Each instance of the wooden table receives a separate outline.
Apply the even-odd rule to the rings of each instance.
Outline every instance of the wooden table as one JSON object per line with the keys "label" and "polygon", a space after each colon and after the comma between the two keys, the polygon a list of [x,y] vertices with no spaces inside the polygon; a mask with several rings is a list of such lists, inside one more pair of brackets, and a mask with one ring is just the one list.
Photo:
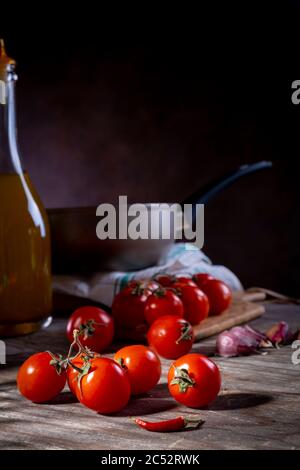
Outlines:
{"label": "wooden table", "polygon": [[[221,394],[209,409],[199,411],[191,410],[180,406],[170,397],[166,385],[166,375],[170,362],[163,360],[163,372],[160,384],[148,394],[140,398],[132,399],[128,407],[115,416],[100,416],[77,403],[66,389],[54,403],[40,405],[32,404],[21,397],[16,388],[15,380],[18,364],[31,354],[41,350],[50,349],[54,352],[64,352],[68,346],[64,336],[65,320],[57,319],[48,329],[27,337],[7,340],[7,366],[0,365],[0,449],[154,449],[160,450],[217,449],[300,449],[300,365],[293,365],[291,360],[292,346],[270,351],[267,356],[257,355],[227,359],[215,358],[222,371],[223,385]],[[129,418],[131,416],[147,416],[150,420],[173,417],[180,414],[200,414],[206,422],[199,430],[162,434],[149,433],[135,426]],[[265,316],[255,321],[251,324],[263,330],[275,322],[286,319],[294,329],[300,326],[300,308],[292,305],[268,305]],[[193,351],[207,354],[213,354],[215,339],[211,338],[194,345]]]}

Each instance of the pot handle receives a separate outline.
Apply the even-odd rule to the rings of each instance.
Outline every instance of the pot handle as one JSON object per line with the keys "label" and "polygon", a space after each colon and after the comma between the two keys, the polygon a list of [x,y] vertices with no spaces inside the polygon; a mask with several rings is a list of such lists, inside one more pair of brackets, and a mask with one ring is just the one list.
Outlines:
{"label": "pot handle", "polygon": [[221,191],[229,186],[237,180],[242,177],[257,171],[264,169],[271,168],[274,164],[270,161],[261,161],[251,164],[246,164],[241,166],[236,170],[228,174],[209,183],[191,195],[182,202],[182,204],[204,204],[206,203]]}

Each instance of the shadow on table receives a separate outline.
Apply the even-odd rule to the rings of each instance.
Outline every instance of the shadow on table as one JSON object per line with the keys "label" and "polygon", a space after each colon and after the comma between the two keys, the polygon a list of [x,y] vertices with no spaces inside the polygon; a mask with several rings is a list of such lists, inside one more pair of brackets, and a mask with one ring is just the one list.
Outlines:
{"label": "shadow on table", "polygon": [[177,402],[172,398],[168,390],[167,384],[159,384],[147,393],[132,397],[128,405],[114,416],[126,417],[146,415],[150,415],[155,413],[164,412],[172,409],[178,406]]}
{"label": "shadow on table", "polygon": [[236,393],[231,393],[220,395],[215,400],[207,409],[216,411],[219,410],[230,410],[248,408],[257,406],[268,403],[273,400],[272,396],[266,394],[250,393],[245,393],[240,392]]}
{"label": "shadow on table", "polygon": [[113,415],[116,416],[122,417],[141,416],[150,415],[155,413],[164,412],[177,407],[176,402],[170,398],[169,400],[163,399],[152,399],[148,397],[141,398],[140,396],[136,398],[132,398],[127,406],[123,410]]}
{"label": "shadow on table", "polygon": [[[162,412],[178,407],[178,403],[169,396],[166,385],[160,384],[149,394],[130,399],[129,405],[114,416],[125,417],[147,415]],[[208,407],[203,408],[203,410],[211,411],[224,410],[230,410],[248,408],[258,406],[270,402],[273,398],[270,396],[265,394],[245,393],[232,393],[220,396]],[[201,411],[189,409],[191,413]]]}
{"label": "shadow on table", "polygon": [[45,403],[41,403],[40,405],[61,405],[78,403],[78,399],[70,392],[66,391],[64,391],[62,392],[54,398]]}

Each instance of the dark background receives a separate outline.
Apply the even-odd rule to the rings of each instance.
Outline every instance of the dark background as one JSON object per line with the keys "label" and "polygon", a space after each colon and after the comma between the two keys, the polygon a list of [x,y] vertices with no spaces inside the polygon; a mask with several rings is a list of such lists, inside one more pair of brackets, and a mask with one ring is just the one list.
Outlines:
{"label": "dark background", "polygon": [[[48,25],[32,20],[21,25],[2,22],[0,32],[5,39],[8,53],[18,60],[18,110],[19,138],[23,161],[47,207],[96,205],[115,200],[118,195],[125,194],[133,201],[180,201],[203,184],[242,164],[263,160],[272,160],[275,168],[248,177],[240,181],[207,204],[205,215],[205,251],[215,263],[225,264],[238,275],[245,286],[259,285],[299,296],[300,256],[299,231],[299,175],[298,171],[300,108],[291,104],[291,83],[300,75],[289,71],[278,58],[288,60],[284,50],[273,43],[278,69],[265,66],[272,53],[265,43],[253,42],[253,28],[247,48],[231,57],[229,46],[224,47],[222,34],[216,47],[210,37],[201,35],[203,19],[194,25],[192,11],[181,23],[167,22],[145,28],[142,20],[134,30],[121,14],[116,18],[103,14],[93,23],[91,11],[87,19],[56,22]],[[300,18],[297,2],[291,2],[275,17],[283,22],[286,14],[290,30],[298,30]],[[235,36],[235,44],[241,37]]]}

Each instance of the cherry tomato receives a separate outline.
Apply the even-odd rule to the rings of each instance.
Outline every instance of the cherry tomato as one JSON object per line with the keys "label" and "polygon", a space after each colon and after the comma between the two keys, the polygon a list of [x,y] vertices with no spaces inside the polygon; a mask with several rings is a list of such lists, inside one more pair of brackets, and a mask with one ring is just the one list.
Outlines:
{"label": "cherry tomato", "polygon": [[150,296],[148,298],[145,306],[144,315],[147,322],[150,325],[158,318],[164,315],[173,315],[183,317],[184,311],[182,302],[178,296],[171,290],[159,288]]}
{"label": "cherry tomato", "polygon": [[131,391],[133,395],[142,394],[147,392],[155,386],[159,380],[161,375],[161,363],[156,353],[148,347],[141,345],[131,345],[121,349],[115,354],[114,359],[126,370],[131,387]]}
{"label": "cherry tomato", "polygon": [[219,315],[223,312],[230,306],[232,299],[232,295],[231,291],[227,285],[223,282],[219,280],[215,279],[210,279],[201,287],[209,299],[210,309],[209,315]]}
{"label": "cherry tomato", "polygon": [[147,337],[149,345],[155,349],[158,354],[167,359],[175,359],[188,353],[192,346],[194,339],[194,335],[192,326],[187,320],[173,316],[162,316],[155,321],[151,326],[148,332]]}
{"label": "cherry tomato", "polygon": [[82,404],[95,411],[102,414],[108,414],[116,412],[120,410],[126,406],[130,397],[130,384],[126,372],[112,359],[104,357],[99,357],[91,359],[87,362],[89,369],[86,374],[82,376],[80,382],[76,381],[76,385],[75,389],[77,398]]}
{"label": "cherry tomato", "polygon": [[195,287],[196,285],[192,278],[187,276],[181,275],[161,274],[155,275],[155,279],[161,286],[166,287],[173,287],[174,284],[179,282],[183,284],[186,284],[191,285]]}
{"label": "cherry tomato", "polygon": [[197,286],[201,289],[204,284],[209,280],[214,279],[213,276],[207,273],[198,273],[193,276],[193,279]]}
{"label": "cherry tomato", "polygon": [[178,402],[192,408],[200,408],[209,405],[217,396],[220,390],[221,384],[221,375],[218,367],[211,359],[199,354],[188,354],[174,361],[169,370],[168,377],[168,387],[171,394]]}
{"label": "cherry tomato", "polygon": [[119,336],[124,336],[124,332],[126,335],[126,330],[137,330],[144,334],[147,330],[147,327],[144,316],[145,305],[148,298],[152,293],[151,290],[144,287],[139,283],[136,285],[127,287],[117,294],[112,305],[112,314],[115,321],[116,328]]}
{"label": "cherry tomato", "polygon": [[196,287],[179,283],[174,285],[183,304],[184,310],[184,317],[193,325],[199,324],[203,320],[208,317],[209,307],[209,302],[207,297],[203,291]]}
{"label": "cherry tomato", "polygon": [[73,330],[77,328],[80,332],[80,341],[82,345],[96,352],[101,352],[107,348],[112,342],[114,334],[114,322],[111,316],[101,308],[93,306],[85,306],[87,307],[82,307],[75,310],[69,319],[67,326],[67,336],[70,342],[73,343]]}
{"label": "cherry tomato", "polygon": [[177,276],[176,276],[174,280],[174,284],[177,283],[188,285],[192,286],[197,287],[197,285],[191,277],[179,275]]}
{"label": "cherry tomato", "polygon": [[20,393],[29,400],[36,403],[41,403],[49,401],[58,395],[64,387],[66,382],[66,374],[64,370],[59,371],[59,368],[56,368],[55,365],[50,365],[54,358],[47,352],[40,352],[31,356],[23,363],[19,369],[17,377],[17,383]]}
{"label": "cherry tomato", "polygon": [[172,275],[164,274],[157,274],[154,278],[161,286],[166,287],[171,287],[174,281],[174,277]]}
{"label": "cherry tomato", "polygon": [[131,288],[139,287],[140,289],[144,289],[146,292],[146,294],[151,295],[151,293],[155,290],[160,287],[159,283],[154,280],[150,279],[151,280],[135,280],[129,281],[129,282],[126,287],[133,287]]}

